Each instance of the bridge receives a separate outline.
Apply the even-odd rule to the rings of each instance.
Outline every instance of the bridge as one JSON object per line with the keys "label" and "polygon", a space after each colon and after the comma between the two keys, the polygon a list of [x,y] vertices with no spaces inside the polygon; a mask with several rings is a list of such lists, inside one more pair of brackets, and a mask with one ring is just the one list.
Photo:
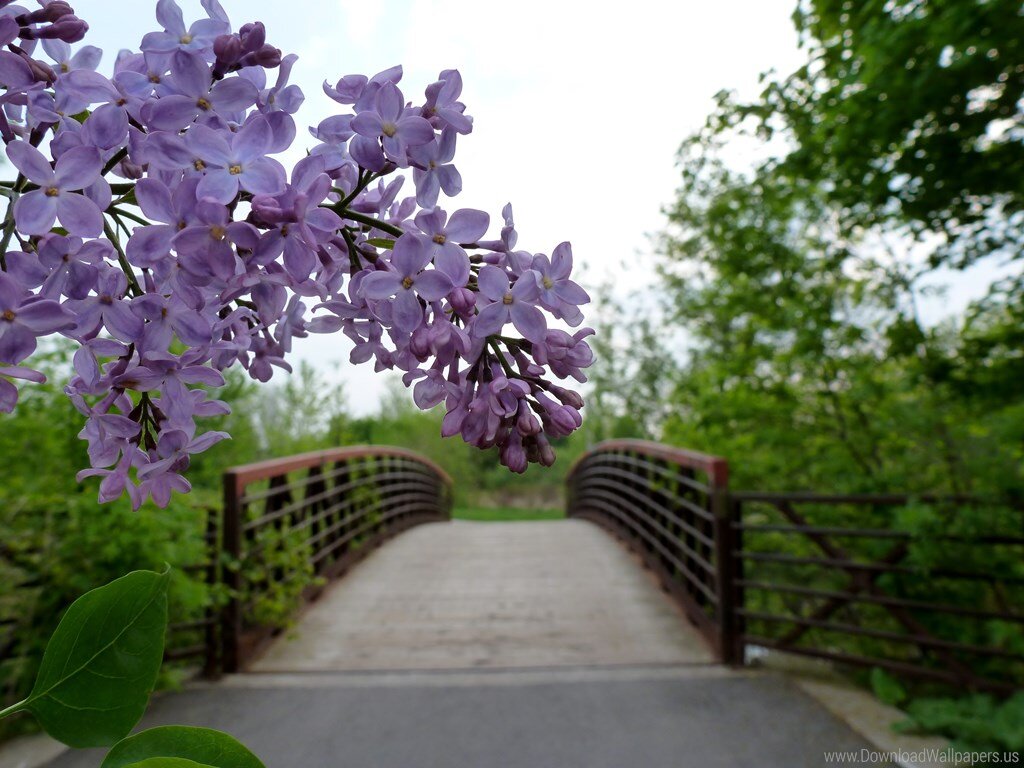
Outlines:
{"label": "bridge", "polygon": [[[645,442],[615,440],[592,449],[569,471],[565,520],[505,523],[450,521],[452,486],[443,470],[427,458],[397,448],[359,447],[324,451],[234,468],[225,473],[224,507],[210,516],[208,535],[213,557],[199,568],[229,597],[202,619],[172,626],[172,633],[202,642],[171,643],[171,654],[201,662],[208,680],[156,698],[144,725],[183,723],[221,728],[244,740],[270,766],[559,766],[819,766],[826,751],[860,751],[869,742],[784,677],[756,672],[744,664],[768,649],[984,690],[1006,690],[1013,675],[995,679],[980,674],[971,660],[997,658],[1009,667],[1024,659],[957,627],[992,621],[1023,622],[1021,614],[989,607],[976,592],[951,592],[941,602],[900,591],[900,578],[920,575],[911,535],[889,528],[856,526],[851,522],[908,504],[908,497],[743,493],[730,490],[725,459]],[[931,568],[929,576],[1000,591],[1005,585],[993,574],[964,569],[946,574]],[[303,603],[295,628],[281,632],[266,608],[283,595]],[[946,537],[949,547],[1024,547],[1024,537]],[[54,768],[96,765],[95,754],[66,753],[49,764]],[[835,637],[878,640],[855,653]],[[834,522],[823,523],[822,509],[834,512]]]}

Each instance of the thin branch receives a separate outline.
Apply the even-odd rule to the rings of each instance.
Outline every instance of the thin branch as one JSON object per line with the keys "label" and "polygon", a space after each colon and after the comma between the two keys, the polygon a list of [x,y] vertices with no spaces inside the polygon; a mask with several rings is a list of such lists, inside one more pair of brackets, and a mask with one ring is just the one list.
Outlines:
{"label": "thin branch", "polygon": [[119,163],[126,157],[127,157],[128,151],[127,147],[124,147],[114,154],[101,171],[101,176],[104,176],[108,173]]}
{"label": "thin branch", "polygon": [[3,271],[7,271],[6,259],[6,255],[15,226],[13,209],[21,189],[25,181],[25,177],[20,173],[14,183],[13,190],[14,194],[9,201],[3,225],[3,236],[0,242],[0,267]]}
{"label": "thin branch", "polygon": [[119,263],[129,282],[130,287],[136,296],[141,296],[145,293],[139,284],[132,268],[122,248],[116,233],[111,227],[109,223],[105,219],[104,224],[104,232],[117,251]]}
{"label": "thin branch", "polygon": [[397,238],[405,234],[404,230],[369,216],[348,210],[343,208],[339,210],[336,206],[331,206],[342,218],[351,220],[370,227],[375,228],[392,235]]}

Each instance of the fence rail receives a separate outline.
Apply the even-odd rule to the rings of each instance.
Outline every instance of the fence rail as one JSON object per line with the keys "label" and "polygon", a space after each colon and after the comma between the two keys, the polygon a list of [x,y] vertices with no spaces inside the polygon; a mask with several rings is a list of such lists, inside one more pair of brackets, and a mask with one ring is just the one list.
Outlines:
{"label": "fence rail", "polygon": [[828,496],[809,494],[736,493],[732,496],[735,554],[746,573],[733,586],[738,595],[738,624],[742,643],[936,680],[976,690],[1013,691],[1024,681],[1024,634],[1011,628],[1024,624],[1024,536],[1001,533],[914,532],[891,527],[899,510],[926,504],[955,530],[958,510],[980,502],[972,499],[892,495]]}
{"label": "fence rail", "polygon": [[277,625],[260,614],[261,601],[290,584],[303,586],[298,596],[305,601],[315,598],[325,580],[340,575],[383,541],[416,524],[450,518],[451,480],[439,466],[419,455],[399,448],[361,446],[315,452],[228,469],[224,476],[224,503],[221,544],[226,559],[217,578],[227,587],[227,602],[221,611],[220,638],[208,644],[207,670],[239,671],[275,633]]}
{"label": "fence rail", "polygon": [[[612,441],[597,445],[577,462],[568,477],[569,515],[594,521],[624,539],[651,568],[726,664],[742,664],[752,648],[770,649],[944,682],[975,690],[1012,691],[1024,682],[1024,538],[1020,510],[1003,510],[1001,531],[993,514],[989,531],[963,531],[957,525],[956,511],[967,506],[997,509],[993,504],[975,499],[897,494],[741,493],[728,489],[728,466],[725,459],[641,441]],[[923,533],[899,528],[896,513],[927,505],[946,526]]]}

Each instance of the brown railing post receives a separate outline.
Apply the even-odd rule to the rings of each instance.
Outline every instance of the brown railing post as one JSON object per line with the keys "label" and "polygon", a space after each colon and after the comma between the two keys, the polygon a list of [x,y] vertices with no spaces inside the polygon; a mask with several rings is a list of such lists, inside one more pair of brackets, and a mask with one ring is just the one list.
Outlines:
{"label": "brown railing post", "polygon": [[721,478],[714,478],[711,484],[710,507],[714,517],[713,536],[715,547],[716,593],[717,598],[716,615],[718,623],[718,644],[717,653],[721,662],[733,666],[742,664],[742,657],[737,652],[736,606],[734,602],[735,590],[735,546],[733,522],[733,508],[727,486],[727,472],[723,471]]}
{"label": "brown railing post", "polygon": [[746,596],[743,584],[745,577],[744,561],[743,512],[742,501],[730,494],[730,516],[734,557],[733,566],[733,586],[732,593],[734,618],[733,623],[733,630],[735,634],[735,652],[738,665],[745,664],[746,636],[747,629],[744,611],[746,607]]}
{"label": "brown railing post", "polygon": [[222,542],[224,555],[228,558],[228,562],[222,564],[223,582],[227,590],[222,615],[221,629],[222,649],[221,656],[223,671],[227,673],[239,672],[239,645],[241,633],[241,588],[242,584],[241,563],[242,527],[239,478],[230,470],[224,474],[224,500]]}

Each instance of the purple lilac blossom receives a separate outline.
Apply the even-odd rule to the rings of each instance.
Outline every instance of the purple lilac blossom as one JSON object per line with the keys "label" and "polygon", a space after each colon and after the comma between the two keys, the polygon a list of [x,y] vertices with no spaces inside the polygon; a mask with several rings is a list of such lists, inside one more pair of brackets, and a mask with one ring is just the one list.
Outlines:
{"label": "purple lilac blossom", "polygon": [[409,155],[414,167],[413,177],[417,192],[416,197],[417,204],[426,210],[436,205],[440,190],[450,197],[458,195],[462,189],[462,179],[458,170],[451,162],[455,154],[456,132],[447,126],[438,139],[410,149]]}
{"label": "purple lilac blossom", "polygon": [[7,145],[8,158],[24,177],[40,187],[21,196],[14,204],[14,217],[19,230],[28,235],[43,235],[50,231],[57,219],[69,233],[85,237],[96,237],[104,230],[102,213],[95,203],[80,192],[99,180],[102,163],[100,153],[96,147],[75,147],[60,157],[53,169],[40,151],[26,142],[18,141]]}
{"label": "purple lilac blossom", "polygon": [[374,107],[357,113],[351,124],[353,130],[362,136],[371,139],[380,139],[385,153],[389,158],[404,168],[408,165],[407,148],[426,144],[434,140],[434,130],[425,118],[405,113],[403,95],[394,83],[386,82],[377,92]]}
{"label": "purple lilac blossom", "polygon": [[512,322],[517,330],[527,339],[534,342],[542,341],[547,329],[543,315],[536,306],[540,293],[535,273],[527,272],[511,285],[508,273],[497,267],[488,264],[480,270],[478,279],[480,292],[478,302],[481,308],[473,327],[477,336],[487,336],[500,333],[505,324]]}
{"label": "purple lilac blossom", "polygon": [[274,138],[269,122],[257,114],[235,133],[226,135],[203,125],[194,126],[186,135],[186,144],[204,166],[203,176],[195,193],[201,199],[210,199],[225,205],[234,200],[240,189],[253,194],[273,195],[285,191],[285,171],[279,163],[266,155]]}
{"label": "purple lilac blossom", "polygon": [[419,300],[438,301],[453,287],[450,277],[440,270],[426,269],[431,259],[430,247],[420,239],[407,235],[398,239],[394,246],[391,261],[394,271],[378,271],[370,274],[362,281],[362,291],[365,298],[380,300],[395,297],[392,306],[392,316],[396,329],[409,332],[414,330],[423,322],[423,310]]}
{"label": "purple lilac blossom", "polygon": [[256,87],[246,79],[235,77],[212,82],[212,73],[200,55],[179,50],[173,55],[171,68],[170,91],[159,98],[146,104],[142,110],[142,117],[150,127],[160,130],[175,130],[185,127],[201,116],[205,119],[215,117],[226,118],[253,105],[259,96]]}
{"label": "purple lilac blossom", "polygon": [[[98,477],[101,502],[127,495],[136,508],[148,499],[161,506],[190,487],[185,475],[192,457],[227,437],[226,433],[202,430],[203,420],[225,415],[229,406],[210,396],[235,364],[259,382],[289,370],[293,340],[314,333],[342,333],[353,342],[350,362],[401,371],[418,408],[444,407],[442,432],[482,448],[497,446],[500,461],[514,471],[555,461],[550,441],[580,427],[583,398],[551,379],[583,380],[593,357],[585,327],[569,335],[544,317],[579,326],[588,296],[571,278],[572,258],[567,242],[547,256],[519,250],[510,205],[497,238],[485,241],[490,221],[486,212],[463,208],[449,215],[436,206],[440,193],[459,195],[463,180],[453,164],[457,137],[472,132],[458,70],[443,70],[418,103],[407,102],[398,86],[404,71],[397,65],[369,77],[348,74],[323,90],[342,108],[309,130],[315,142],[307,155],[288,169],[271,156],[289,150],[297,134],[293,117],[304,96],[289,80],[297,59],[271,46],[260,21],[233,28],[218,0],[201,0],[207,17],[188,24],[174,0],[158,0],[156,14],[160,29],[143,36],[139,50],[118,53],[112,78],[98,72],[101,51],[88,45],[72,49],[89,28],[63,0],[27,12],[0,2],[0,105],[0,134],[19,177],[7,186],[0,264],[0,413],[17,407],[17,379],[29,386],[45,379],[26,362],[42,338],[59,333],[77,344],[65,392],[85,420],[81,432],[91,465],[79,478]],[[402,197],[406,176],[411,175],[416,193]],[[52,63],[35,59],[37,46]]]}

